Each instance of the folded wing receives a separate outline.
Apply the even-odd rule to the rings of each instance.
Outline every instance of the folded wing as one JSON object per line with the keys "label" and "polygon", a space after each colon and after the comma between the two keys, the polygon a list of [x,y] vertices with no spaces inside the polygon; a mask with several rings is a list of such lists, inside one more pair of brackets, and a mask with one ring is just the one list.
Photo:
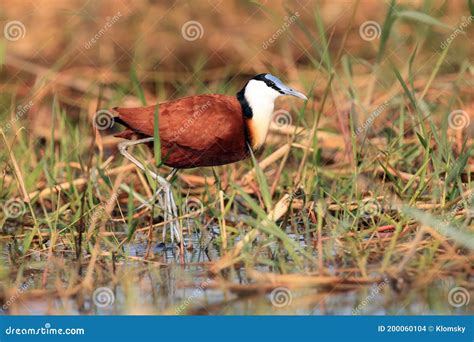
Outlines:
{"label": "folded wing", "polygon": [[[167,165],[183,168],[189,167],[222,165],[244,159],[247,155],[244,120],[239,102],[235,97],[220,95],[201,95],[183,98],[173,101],[166,102],[159,105],[159,130],[163,156]],[[129,128],[118,136],[130,138],[134,133],[141,137],[153,136],[154,126],[154,113],[156,106],[137,108],[114,108],[118,115],[119,121]]]}

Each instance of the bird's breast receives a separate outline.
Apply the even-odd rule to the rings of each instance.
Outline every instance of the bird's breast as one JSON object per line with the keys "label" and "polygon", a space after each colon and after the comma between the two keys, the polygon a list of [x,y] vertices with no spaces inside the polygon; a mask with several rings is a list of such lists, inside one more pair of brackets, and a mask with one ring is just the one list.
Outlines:
{"label": "bird's breast", "polygon": [[253,109],[253,114],[252,118],[246,118],[246,123],[249,134],[250,143],[253,151],[255,151],[261,148],[265,142],[268,132],[272,118],[273,110],[274,109],[273,105],[269,105],[258,109],[258,110]]}

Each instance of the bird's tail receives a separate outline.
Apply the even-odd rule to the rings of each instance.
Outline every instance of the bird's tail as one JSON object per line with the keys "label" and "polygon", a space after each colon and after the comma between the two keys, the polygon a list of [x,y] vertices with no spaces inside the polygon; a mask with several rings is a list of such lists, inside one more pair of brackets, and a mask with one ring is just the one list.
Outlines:
{"label": "bird's tail", "polygon": [[114,123],[117,123],[129,129],[132,129],[126,122],[119,117],[117,116],[115,116],[113,117]]}

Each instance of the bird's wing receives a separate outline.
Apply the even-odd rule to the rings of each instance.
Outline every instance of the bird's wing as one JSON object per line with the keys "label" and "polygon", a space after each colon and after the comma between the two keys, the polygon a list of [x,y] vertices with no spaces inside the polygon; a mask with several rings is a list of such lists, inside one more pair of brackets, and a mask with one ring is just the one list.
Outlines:
{"label": "bird's wing", "polygon": [[[161,142],[165,144],[174,144],[196,150],[202,150],[217,144],[223,145],[223,150],[231,149],[233,144],[231,139],[238,140],[244,139],[244,127],[242,111],[239,102],[235,97],[222,95],[197,95],[159,104],[159,129]],[[154,113],[156,106],[135,108],[113,108],[118,114],[119,120],[132,130],[143,135],[153,136],[154,126]],[[242,133],[242,137],[237,136]],[[240,139],[232,138],[236,136]]]}

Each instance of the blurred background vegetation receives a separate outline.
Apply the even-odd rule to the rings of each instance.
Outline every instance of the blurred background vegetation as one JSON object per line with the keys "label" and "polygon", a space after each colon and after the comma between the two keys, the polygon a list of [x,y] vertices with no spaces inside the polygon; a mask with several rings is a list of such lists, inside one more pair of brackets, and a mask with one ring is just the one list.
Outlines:
{"label": "blurred background vegetation", "polygon": [[[37,1],[3,0],[0,6],[0,127],[3,133],[0,140],[1,260],[1,297],[8,313],[258,313],[316,314],[433,313],[472,312],[472,302],[453,305],[448,298],[458,287],[466,299],[472,294],[473,258],[472,186],[474,126],[473,1],[361,1]],[[235,94],[251,76],[269,71],[311,98],[305,105],[287,98],[280,101],[266,148],[257,155],[257,168],[250,161],[217,168],[182,172],[173,184],[185,208],[190,200],[202,206],[203,214],[184,221],[188,249],[154,248],[163,226],[158,214],[134,210],[155,186],[116,153],[118,126],[102,130],[93,125],[98,111],[117,106],[138,106],[201,93]],[[283,287],[293,300],[281,306],[273,302],[274,289]],[[114,294],[110,305],[97,304],[96,291],[105,287]],[[152,152],[141,150],[143,159],[152,160]]]}

